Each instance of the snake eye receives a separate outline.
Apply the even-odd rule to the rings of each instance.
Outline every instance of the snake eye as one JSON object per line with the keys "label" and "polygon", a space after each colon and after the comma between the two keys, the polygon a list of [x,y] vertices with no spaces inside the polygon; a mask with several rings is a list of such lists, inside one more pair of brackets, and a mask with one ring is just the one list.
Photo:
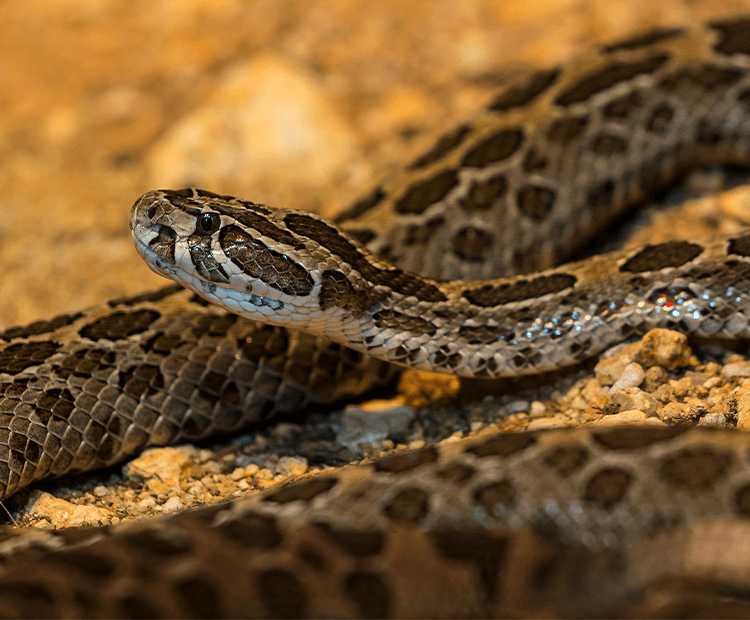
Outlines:
{"label": "snake eye", "polygon": [[203,213],[198,218],[196,222],[196,232],[203,235],[211,235],[219,229],[221,221],[219,215],[215,213]]}

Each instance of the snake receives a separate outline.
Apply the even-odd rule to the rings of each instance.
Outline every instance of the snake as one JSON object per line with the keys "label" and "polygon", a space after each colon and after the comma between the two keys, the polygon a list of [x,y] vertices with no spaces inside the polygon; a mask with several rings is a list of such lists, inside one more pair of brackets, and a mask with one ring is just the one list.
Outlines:
{"label": "snake", "polygon": [[[149,191],[134,203],[129,220],[136,248],[152,270],[176,282],[162,289],[0,332],[0,498],[48,477],[112,465],[151,445],[194,440],[345,398],[390,381],[396,365],[478,378],[532,376],[581,363],[624,340],[664,327],[703,337],[738,340],[750,337],[750,232],[686,241],[672,241],[571,261],[583,243],[696,165],[750,163],[750,18],[740,17],[691,26],[657,28],[595,49],[563,65],[532,72],[507,86],[475,116],[443,135],[434,146],[332,220],[198,189]],[[329,470],[229,502],[155,519],[80,531],[4,533],[0,546],[0,615],[11,617],[537,617],[750,616],[746,552],[750,531],[750,437],[736,429],[622,426],[493,433],[441,442]]]}

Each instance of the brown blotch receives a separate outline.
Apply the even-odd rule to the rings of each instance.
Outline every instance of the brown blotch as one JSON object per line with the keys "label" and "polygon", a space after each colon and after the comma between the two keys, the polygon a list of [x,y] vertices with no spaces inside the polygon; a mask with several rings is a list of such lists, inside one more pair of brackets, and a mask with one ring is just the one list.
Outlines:
{"label": "brown blotch", "polygon": [[493,236],[485,231],[470,227],[462,229],[455,234],[451,241],[453,252],[461,259],[473,262],[483,261],[486,257],[487,252],[492,248],[493,242]]}
{"label": "brown blotch", "polygon": [[152,310],[139,310],[131,312],[114,312],[102,317],[83,327],[78,331],[81,336],[95,341],[101,339],[115,340],[124,339],[147,330],[153,322],[160,318],[160,313]]}
{"label": "brown blotch", "polygon": [[684,28],[672,27],[660,27],[646,32],[603,47],[604,51],[609,52],[613,52],[621,50],[635,50],[668,40],[672,39],[684,32]]}
{"label": "brown blotch", "polygon": [[[301,213],[291,213],[284,217],[285,224],[295,232],[312,236],[323,246],[339,257],[343,261],[348,263],[368,281],[375,285],[386,285],[395,291],[405,296],[414,296],[423,301],[446,301],[446,296],[436,286],[420,277],[396,268],[381,269],[373,265],[358,247],[355,241],[324,221]],[[354,290],[350,284],[347,290],[342,277],[332,270],[323,273],[324,285],[327,278],[329,285],[337,284],[342,293]],[[356,295],[365,292],[367,307],[382,298],[382,295],[374,299],[370,289],[366,291],[355,291]]]}
{"label": "brown blotch", "polygon": [[331,543],[339,547],[348,555],[355,557],[367,557],[379,554],[383,549],[385,545],[385,536],[381,531],[334,528],[329,523],[316,523],[315,526]]}
{"label": "brown blotch", "polygon": [[382,188],[378,187],[369,194],[352,204],[336,217],[336,223],[342,223],[357,218],[380,204],[385,197],[385,193],[383,192]]}
{"label": "brown blotch", "polygon": [[407,331],[417,335],[421,335],[426,334],[432,336],[437,332],[437,328],[429,321],[420,317],[411,316],[391,309],[385,309],[379,311],[372,315],[373,320],[378,328],[382,330],[391,329],[398,331]]}
{"label": "brown blotch", "polygon": [[664,64],[670,57],[664,54],[658,54],[644,60],[629,63],[621,62],[614,62],[598,71],[583,78],[556,98],[556,103],[562,106],[567,106],[587,100],[592,96],[624,81],[629,80],[639,75],[652,73]]}
{"label": "brown blotch", "polygon": [[0,340],[4,340],[9,341],[16,338],[27,338],[31,336],[39,335],[52,332],[60,328],[71,324],[84,315],[81,313],[61,315],[48,320],[43,320],[34,322],[25,326],[13,327],[0,332]]}
{"label": "brown blotch", "polygon": [[558,143],[562,145],[566,145],[573,141],[584,133],[589,122],[589,116],[582,117],[565,117],[558,119],[552,123],[547,133],[548,139],[552,142]]}
{"label": "brown blotch", "polygon": [[23,370],[31,366],[42,364],[50,357],[55,354],[61,345],[59,343],[46,341],[32,341],[34,342],[20,343],[10,345],[0,350],[0,372],[14,374]]}
{"label": "brown blotch", "polygon": [[253,208],[256,204],[250,203],[241,207],[217,203],[213,203],[209,205],[221,214],[226,215],[233,218],[242,224],[257,231],[263,236],[281,243],[294,247],[299,243],[298,239],[288,231],[282,228],[262,215],[255,212]]}
{"label": "brown blotch", "polygon": [[476,145],[464,155],[462,162],[462,166],[481,168],[503,160],[510,156],[518,150],[523,138],[523,132],[519,129],[509,129],[500,131],[486,138]]}
{"label": "brown blotch", "polygon": [[735,496],[735,503],[739,514],[750,519],[750,485],[745,485],[736,491]]}
{"label": "brown blotch", "polygon": [[469,448],[465,451],[480,458],[500,456],[501,457],[508,457],[519,452],[523,451],[537,443],[536,436],[532,433],[508,433],[498,435],[484,442]]}
{"label": "brown blotch", "polygon": [[681,89],[689,89],[694,88],[704,90],[709,90],[724,86],[728,86],[736,82],[744,75],[742,71],[735,69],[730,69],[708,65],[687,68],[665,76],[661,82],[661,86],[668,91],[675,91]]}
{"label": "brown blotch", "polygon": [[458,484],[466,482],[474,476],[476,470],[468,464],[457,462],[451,462],[437,472],[437,478]]}
{"label": "brown blotch", "polygon": [[520,211],[527,216],[538,221],[544,219],[553,208],[555,200],[555,192],[549,188],[527,185],[520,188],[517,195],[517,204]]}
{"label": "brown blotch", "polygon": [[528,299],[536,299],[552,293],[557,293],[575,285],[577,279],[573,276],[563,273],[537,277],[531,280],[520,279],[513,282],[496,285],[485,285],[475,289],[468,289],[463,292],[462,296],[472,304],[483,307],[492,307]]}
{"label": "brown blotch", "polygon": [[408,488],[398,492],[383,508],[384,515],[393,520],[411,523],[416,523],[420,521],[428,514],[429,508],[429,496],[425,491],[419,488]]}
{"label": "brown blotch", "polygon": [[727,252],[729,254],[733,254],[746,257],[750,256],[750,235],[745,235],[730,240]]}
{"label": "brown blotch", "polygon": [[609,134],[602,133],[594,137],[591,144],[592,151],[602,155],[609,156],[620,154],[627,150],[627,141],[620,137]]}
{"label": "brown blotch", "polygon": [[408,166],[408,169],[417,169],[425,167],[440,159],[461,145],[464,140],[471,132],[471,125],[462,125],[442,136],[430,150],[421,156]]}
{"label": "brown blotch", "polygon": [[231,225],[222,229],[219,236],[220,245],[227,257],[246,274],[263,282],[287,295],[294,296],[308,296],[315,285],[307,269],[290,259],[284,254],[271,249],[259,239],[253,237],[237,226]]}
{"label": "brown blotch", "polygon": [[307,616],[307,597],[302,584],[290,571],[279,569],[270,569],[258,575],[257,592],[260,600],[265,607],[265,616],[271,618],[302,618]]}
{"label": "brown blotch", "polygon": [[231,544],[244,549],[265,550],[272,549],[279,546],[282,541],[282,536],[278,529],[274,518],[268,516],[252,513],[247,513],[238,518],[226,521],[214,527],[214,530],[232,542]]}
{"label": "brown blotch", "polygon": [[498,341],[501,337],[498,328],[484,325],[464,325],[459,326],[459,335],[466,340],[468,344],[474,345],[481,344],[488,344]]}
{"label": "brown blotch", "polygon": [[674,110],[669,106],[665,104],[660,104],[653,110],[646,124],[647,130],[657,133],[666,133],[669,129],[674,116]]}
{"label": "brown blotch", "polygon": [[383,577],[372,572],[356,571],[346,577],[343,584],[343,590],[345,594],[358,610],[358,617],[367,619],[388,618],[393,613],[391,588],[387,584]]}
{"label": "brown blotch", "polygon": [[329,270],[321,273],[321,286],[319,296],[321,308],[326,309],[333,307],[345,307],[353,312],[354,316],[359,316],[367,309],[383,297],[372,295],[370,287],[357,288],[348,281],[345,275],[338,271]]}
{"label": "brown blotch", "polygon": [[502,514],[502,508],[507,508],[513,505],[515,497],[515,491],[513,485],[507,480],[503,479],[483,486],[475,490],[473,497],[476,502],[483,507],[487,514],[496,517]]}
{"label": "brown blotch", "polygon": [[510,543],[507,538],[494,536],[482,531],[450,530],[432,532],[432,538],[436,547],[444,557],[456,560],[473,563],[476,567],[476,572],[481,585],[481,591],[486,602],[493,603],[499,596],[498,587],[501,582],[500,574],[508,559]]}
{"label": "brown blotch", "polygon": [[750,19],[741,19],[737,20],[717,21],[709,25],[717,30],[721,33],[719,40],[715,45],[714,49],[722,53],[730,55],[738,53],[745,54],[750,54]]}
{"label": "brown blotch", "polygon": [[523,83],[512,86],[495,98],[486,108],[490,111],[504,111],[523,106],[530,102],[546,91],[553,85],[560,73],[559,69],[553,69],[549,70],[543,70],[536,72],[527,78]]}
{"label": "brown blotch", "polygon": [[484,181],[476,181],[472,183],[465,195],[458,202],[459,206],[464,210],[468,212],[483,211],[489,210],[496,201],[505,195],[507,188],[507,181],[504,176],[500,175],[489,178]]}
{"label": "brown blotch", "polygon": [[645,447],[669,440],[684,433],[687,428],[678,426],[669,427],[623,427],[591,432],[591,436],[599,444],[611,450],[631,450]]}
{"label": "brown blotch", "polygon": [[328,492],[338,483],[338,479],[334,477],[315,477],[294,482],[286,485],[278,490],[271,492],[263,498],[263,502],[269,502],[283,504],[289,503],[295,501],[304,501],[309,502],[319,495]]}
{"label": "brown blotch", "polygon": [[673,241],[660,244],[646,246],[636,254],[627,260],[620,267],[621,272],[641,273],[647,271],[654,271],[669,268],[679,267],[693,260],[703,252],[703,248],[699,245],[685,241]]}
{"label": "brown blotch", "polygon": [[672,455],[667,456],[662,459],[660,465],[660,473],[667,485],[671,487],[679,487],[694,491],[698,491],[711,487],[729,468],[734,460],[731,454],[717,451],[708,447],[696,447],[683,449]]}
{"label": "brown blotch", "polygon": [[532,147],[526,153],[522,162],[522,168],[526,173],[535,172],[539,172],[544,170],[547,168],[548,162],[546,155],[539,153],[536,148]]}
{"label": "brown blotch", "polygon": [[372,464],[376,472],[401,473],[413,470],[425,464],[435,462],[438,458],[438,450],[433,446],[430,446],[417,450],[389,455],[377,460]]}
{"label": "brown blotch", "polygon": [[172,591],[181,604],[182,610],[186,617],[201,618],[214,618],[225,617],[227,613],[222,613],[222,598],[217,586],[207,578],[196,576],[181,579],[172,585]]}
{"label": "brown blotch", "polygon": [[633,478],[631,474],[623,470],[612,468],[606,468],[594,475],[586,484],[583,496],[584,501],[597,505],[605,509],[609,509],[619,503],[624,498],[628,491]]}
{"label": "brown blotch", "polygon": [[607,180],[595,186],[594,186],[587,196],[587,203],[593,208],[609,207],[613,201],[615,186],[614,182],[611,180]]}
{"label": "brown blotch", "polygon": [[439,173],[433,177],[419,183],[414,186],[394,204],[396,212],[404,214],[418,214],[422,213],[430,206],[444,199],[449,192],[458,184],[458,176],[455,170],[451,169]]}
{"label": "brown blotch", "polygon": [[557,472],[561,477],[566,478],[580,469],[589,461],[589,453],[587,449],[579,445],[568,445],[554,448],[549,451],[544,457],[544,463],[549,467]]}
{"label": "brown blotch", "polygon": [[405,233],[404,242],[407,246],[415,244],[426,244],[432,237],[444,224],[444,219],[440,217],[429,220],[423,224],[407,226]]}
{"label": "brown blotch", "polygon": [[114,307],[122,305],[127,306],[136,305],[143,302],[153,302],[160,301],[185,290],[184,286],[177,284],[172,284],[157,290],[133,296],[115,299],[107,302],[107,306]]}
{"label": "brown blotch", "polygon": [[621,97],[613,100],[603,108],[603,113],[606,118],[615,119],[625,119],[634,111],[640,110],[643,104],[643,98],[640,92],[636,90]]}

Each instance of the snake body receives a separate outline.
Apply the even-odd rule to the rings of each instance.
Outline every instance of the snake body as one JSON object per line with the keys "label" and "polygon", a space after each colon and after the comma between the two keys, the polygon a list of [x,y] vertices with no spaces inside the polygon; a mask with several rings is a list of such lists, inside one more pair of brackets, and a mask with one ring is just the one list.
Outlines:
{"label": "snake body", "polygon": [[[750,21],[736,18],[689,28],[659,29],[593,51],[569,64],[532,74],[498,95],[478,116],[442,137],[431,150],[349,209],[337,222],[198,190],[147,192],[130,213],[137,247],[152,268],[193,289],[199,295],[174,287],[0,333],[0,482],[5,496],[40,478],[114,463],[146,445],[201,437],[315,402],[326,402],[389,379],[391,367],[362,353],[403,365],[473,376],[517,376],[567,366],[656,325],[701,335],[746,339],[750,314],[750,236],[744,233],[656,245],[547,269],[643,197],[694,164],[750,162]],[[299,616],[636,615],[688,613],[700,600],[716,613],[748,613],[746,559],[734,551],[749,535],[750,439],[735,430],[625,428],[500,435],[428,447],[308,479],[243,500],[134,526],[95,531],[74,542],[65,536],[6,540],[0,584],[0,613],[14,616]]]}

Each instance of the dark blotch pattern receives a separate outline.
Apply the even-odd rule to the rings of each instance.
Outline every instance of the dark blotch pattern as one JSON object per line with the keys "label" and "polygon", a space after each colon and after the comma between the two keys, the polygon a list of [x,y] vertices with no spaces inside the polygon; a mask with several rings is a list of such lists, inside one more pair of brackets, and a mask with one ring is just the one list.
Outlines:
{"label": "dark blotch pattern", "polygon": [[304,296],[309,295],[314,285],[312,278],[306,269],[289,258],[284,254],[272,250],[258,239],[252,237],[238,226],[230,225],[222,229],[219,236],[220,244],[227,257],[245,273],[251,277],[256,278],[287,295],[294,296]]}
{"label": "dark blotch pattern", "polygon": [[379,531],[369,530],[361,530],[335,528],[326,523],[319,523],[315,525],[323,535],[332,543],[336,545],[349,555],[359,558],[373,556],[379,554],[383,550],[385,543],[385,538],[383,533]]}
{"label": "dark blotch pattern", "polygon": [[484,181],[473,181],[466,194],[458,201],[459,206],[464,210],[468,212],[483,211],[489,210],[495,202],[505,195],[507,188],[507,181],[505,177],[501,175],[497,175]]}
{"label": "dark blotch pattern", "polygon": [[354,203],[342,212],[336,219],[337,223],[342,223],[357,218],[380,204],[386,195],[379,186],[369,194]]}
{"label": "dark blotch pattern", "polygon": [[61,345],[55,342],[43,341],[35,341],[33,342],[21,343],[9,345],[0,351],[0,372],[12,374],[19,372],[29,367],[41,364],[50,357],[55,354]]}
{"label": "dark blotch pattern", "polygon": [[433,177],[412,186],[395,204],[395,208],[396,212],[404,214],[418,214],[422,213],[430,206],[444,199],[447,195],[458,183],[458,176],[456,170],[450,169],[439,173]]}
{"label": "dark blotch pattern", "polygon": [[334,477],[315,477],[293,482],[284,486],[280,489],[269,493],[262,501],[283,504],[295,501],[305,501],[309,502],[319,495],[327,492],[331,489],[338,483],[338,479]]}
{"label": "dark blotch pattern", "polygon": [[490,515],[495,516],[500,516],[504,510],[512,506],[515,498],[515,491],[511,482],[505,479],[488,484],[476,489],[473,495],[474,500]]}
{"label": "dark blotch pattern", "polygon": [[624,81],[629,80],[639,75],[652,73],[664,64],[669,57],[663,54],[658,54],[644,60],[629,63],[623,62],[614,62],[600,70],[583,78],[556,98],[556,103],[562,106],[567,106],[587,100],[594,95]]}
{"label": "dark blotch pattern", "polygon": [[346,596],[358,610],[358,617],[371,619],[391,617],[392,605],[390,589],[382,577],[372,572],[357,571],[347,576],[344,582],[343,590]]}
{"label": "dark blotch pattern", "polygon": [[473,304],[482,307],[492,307],[528,299],[536,299],[548,294],[560,292],[575,285],[577,278],[568,274],[554,274],[546,276],[541,276],[530,280],[520,279],[514,282],[497,285],[485,285],[475,289],[468,289],[463,292],[463,297]]}
{"label": "dark blotch pattern", "polygon": [[611,450],[631,450],[645,447],[671,439],[684,433],[686,429],[678,426],[670,427],[636,427],[597,431],[592,432],[592,438],[601,445]]}
{"label": "dark blotch pattern", "polygon": [[252,549],[265,550],[272,549],[281,544],[282,537],[273,518],[253,513],[248,513],[237,519],[231,520],[216,526],[215,530],[229,540],[235,545],[245,549]]}
{"label": "dark blotch pattern", "polygon": [[466,227],[458,231],[451,240],[451,246],[455,255],[461,259],[471,262],[479,262],[485,260],[488,252],[493,247],[493,237],[489,232],[472,227]]}
{"label": "dark blotch pattern", "polygon": [[626,151],[627,147],[627,141],[620,137],[609,134],[602,133],[594,137],[591,144],[591,148],[595,153],[607,156],[611,156],[620,154]]}
{"label": "dark blotch pattern", "polygon": [[554,121],[547,132],[547,137],[549,141],[557,143],[561,145],[566,145],[582,135],[585,131],[589,121],[589,117],[564,117]]}
{"label": "dark blotch pattern", "polygon": [[[299,213],[293,213],[285,216],[284,223],[292,230],[298,234],[311,236],[343,261],[349,264],[368,281],[375,285],[387,285],[398,293],[407,296],[414,296],[423,301],[445,301],[446,297],[436,286],[417,276],[396,268],[378,269],[358,248],[355,243],[332,226],[321,220]],[[344,290],[346,286],[334,270],[323,273],[324,284],[330,292],[327,298],[327,303],[332,303],[336,292],[349,295],[363,292],[361,291]],[[379,298],[372,299],[366,291],[364,303],[374,304]]]}
{"label": "dark blotch pattern", "polygon": [[299,618],[306,617],[307,597],[303,586],[292,572],[281,569],[271,569],[259,574],[257,582],[257,588],[258,594],[266,610],[266,616],[270,618]]}
{"label": "dark blotch pattern", "polygon": [[434,146],[426,153],[421,156],[410,165],[409,164],[408,169],[417,169],[425,167],[437,161],[460,146],[464,140],[471,132],[471,126],[467,125],[461,125],[440,138]]}
{"label": "dark blotch pattern", "polygon": [[465,167],[469,167],[482,168],[505,159],[517,151],[520,146],[523,139],[523,132],[519,129],[509,129],[500,131],[484,139],[472,148],[465,154],[461,163]]}
{"label": "dark blotch pattern", "polygon": [[722,34],[715,46],[715,50],[728,55],[737,54],[750,54],[750,19],[741,19],[737,20],[717,21],[710,24]]}
{"label": "dark blotch pattern", "polygon": [[750,518],[750,485],[744,485],[735,492],[735,503],[738,514],[742,515],[743,517]]}
{"label": "dark blotch pattern", "polygon": [[153,310],[139,310],[130,312],[114,312],[102,317],[83,327],[78,331],[81,337],[96,341],[100,339],[115,340],[124,339],[136,334],[143,333],[160,317],[159,313]]}
{"label": "dark blotch pattern", "polygon": [[487,107],[488,111],[500,112],[523,106],[529,103],[549,89],[554,84],[560,72],[557,68],[549,70],[542,70],[535,73],[530,76],[521,84],[515,85],[509,88],[494,99]]}
{"label": "dark blotch pattern", "polygon": [[401,473],[415,469],[425,464],[432,463],[438,459],[438,450],[433,446],[430,446],[417,450],[389,455],[378,460],[372,465],[376,472]]}
{"label": "dark blotch pattern", "polygon": [[621,502],[629,490],[633,477],[630,473],[620,469],[612,468],[606,468],[597,473],[586,483],[583,496],[584,501],[594,504],[604,509],[609,509]]}
{"label": "dark blotch pattern", "polygon": [[733,254],[746,257],[750,257],[750,235],[745,235],[731,240],[728,247],[728,254]]}
{"label": "dark blotch pattern", "polygon": [[670,27],[662,27],[650,30],[646,33],[627,38],[621,41],[608,45],[603,48],[606,52],[615,52],[621,50],[636,50],[656,44],[661,42],[670,40],[678,36],[684,32],[684,28]]}
{"label": "dark blotch pattern", "polygon": [[648,245],[631,257],[620,267],[620,271],[625,272],[637,273],[679,267],[696,258],[703,252],[703,248],[699,245],[684,241],[673,241],[655,245]]}
{"label": "dark blotch pattern", "polygon": [[668,132],[671,127],[672,122],[674,118],[674,110],[666,104],[660,104],[653,109],[646,125],[647,130],[655,133],[662,134]]}
{"label": "dark blotch pattern", "polygon": [[423,489],[416,488],[407,488],[400,491],[384,506],[383,511],[386,516],[393,520],[411,523],[416,523],[420,521],[428,514],[429,508],[429,499],[428,495]]}
{"label": "dark blotch pattern", "polygon": [[685,449],[663,458],[660,464],[659,471],[664,480],[665,484],[673,488],[683,488],[693,492],[698,492],[711,486],[728,470],[733,461],[733,457],[728,453],[721,452],[709,447],[696,447]]}
{"label": "dark blotch pattern", "polygon": [[373,320],[379,329],[384,330],[408,331],[416,335],[433,335],[437,332],[437,328],[429,321],[420,317],[412,316],[389,309],[385,309],[377,312],[372,315]]}
{"label": "dark blotch pattern", "polygon": [[532,433],[511,433],[499,435],[466,450],[466,452],[481,458],[498,456],[503,457],[508,457],[512,455],[525,450],[537,443],[536,436]]}
{"label": "dark blotch pattern", "polygon": [[541,220],[547,217],[554,205],[555,199],[555,195],[554,191],[548,188],[538,186],[526,185],[519,189],[517,197],[517,203],[519,211],[530,218],[537,220]]}
{"label": "dark blotch pattern", "polygon": [[582,446],[576,445],[566,445],[553,448],[544,456],[544,463],[556,472],[561,478],[566,478],[580,469],[588,462],[589,458],[588,450]]}
{"label": "dark blotch pattern", "polygon": [[740,70],[719,67],[708,65],[704,65],[680,70],[665,77],[661,82],[661,86],[668,91],[676,91],[682,89],[688,89],[711,90],[723,86],[729,86],[735,83],[744,75]]}
{"label": "dark blotch pattern", "polygon": [[71,324],[81,317],[82,313],[76,313],[57,316],[49,320],[45,320],[37,321],[25,326],[14,327],[0,332],[0,340],[4,340],[9,341],[16,338],[26,338],[51,332]]}
{"label": "dark blotch pattern", "polygon": [[494,536],[481,531],[444,530],[432,533],[432,538],[436,547],[444,557],[474,564],[482,593],[486,602],[494,602],[499,594],[498,589],[500,573],[506,563],[510,544],[507,538]]}

